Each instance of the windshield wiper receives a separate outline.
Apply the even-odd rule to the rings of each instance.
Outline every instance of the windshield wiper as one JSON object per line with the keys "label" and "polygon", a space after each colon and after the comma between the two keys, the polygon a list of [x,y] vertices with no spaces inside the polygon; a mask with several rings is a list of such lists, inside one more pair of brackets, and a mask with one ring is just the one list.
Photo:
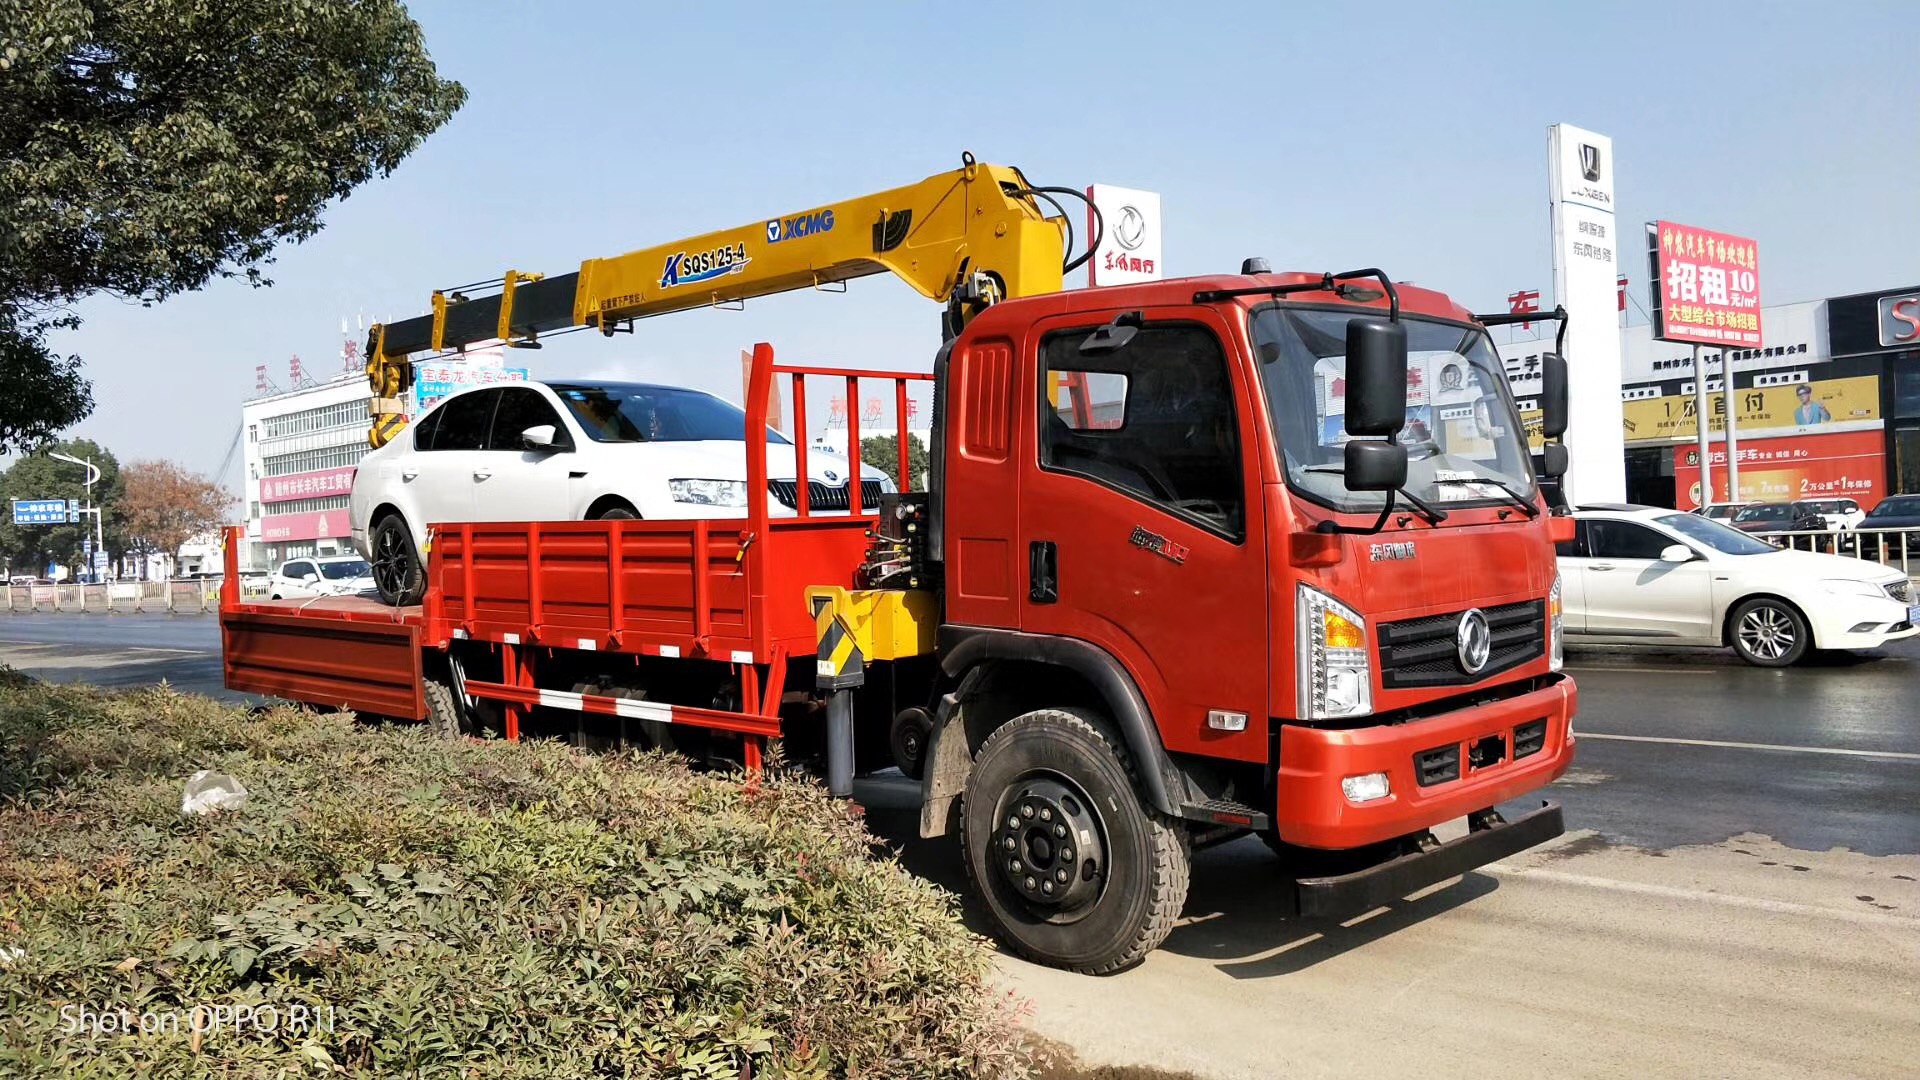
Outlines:
{"label": "windshield wiper", "polygon": [[[1434,507],[1403,487],[1397,489],[1397,493],[1405,498],[1419,516],[1433,526],[1445,521],[1449,515],[1447,511]],[[1302,471],[1312,473],[1321,473],[1344,474],[1344,466],[1332,464],[1305,466]]]}
{"label": "windshield wiper", "polygon": [[1499,491],[1530,518],[1538,517],[1540,511],[1537,506],[1503,483],[1495,479],[1477,476],[1437,478],[1432,482],[1436,485],[1455,485],[1478,484],[1491,486]]}

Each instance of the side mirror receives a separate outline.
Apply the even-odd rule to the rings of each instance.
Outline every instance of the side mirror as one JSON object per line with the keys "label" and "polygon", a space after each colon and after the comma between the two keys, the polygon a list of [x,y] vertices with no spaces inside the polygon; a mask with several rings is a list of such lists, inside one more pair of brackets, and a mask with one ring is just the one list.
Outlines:
{"label": "side mirror", "polygon": [[302,579],[303,583],[316,583],[321,580],[320,575],[316,573],[308,573]]}
{"label": "side mirror", "polygon": [[1142,321],[1141,312],[1122,312],[1111,322],[1098,328],[1084,339],[1077,348],[1078,354],[1088,356],[1110,354],[1126,346],[1137,334]]}
{"label": "side mirror", "polygon": [[1405,426],[1406,412],[1408,349],[1405,325],[1398,323],[1358,317],[1347,322],[1345,382],[1345,430],[1354,437],[1393,436]]}
{"label": "side mirror", "polygon": [[1350,441],[1345,445],[1343,475],[1346,488],[1352,491],[1394,491],[1405,486],[1408,472],[1408,454],[1405,446],[1397,442]]}
{"label": "side mirror", "polygon": [[1665,547],[1660,553],[1659,561],[1665,563],[1681,563],[1692,561],[1695,553],[1685,544],[1673,544]]}
{"label": "side mirror", "polygon": [[520,435],[523,447],[529,450],[553,449],[557,434],[555,426],[551,424],[544,424],[525,428]]}
{"label": "side mirror", "polygon": [[1549,443],[1542,446],[1539,472],[1547,478],[1557,478],[1565,475],[1569,466],[1569,454],[1565,445],[1558,443]]}
{"label": "side mirror", "polygon": [[1541,398],[1542,420],[1542,430],[1545,438],[1556,439],[1564,434],[1569,424],[1568,370],[1565,358],[1557,353],[1546,353],[1542,359],[1542,380],[1543,386]]}

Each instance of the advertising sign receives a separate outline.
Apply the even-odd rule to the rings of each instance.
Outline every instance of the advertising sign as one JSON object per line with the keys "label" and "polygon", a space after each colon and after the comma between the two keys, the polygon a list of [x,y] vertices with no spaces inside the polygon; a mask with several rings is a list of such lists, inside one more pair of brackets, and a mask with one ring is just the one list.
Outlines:
{"label": "advertising sign", "polygon": [[264,516],[261,520],[261,540],[272,543],[346,536],[350,531],[349,516],[347,509]]}
{"label": "advertising sign", "polygon": [[68,499],[48,499],[26,500],[16,499],[11,501],[12,511],[12,523],[16,525],[34,525],[67,524],[78,520],[77,504],[70,507]]}
{"label": "advertising sign", "polygon": [[[1743,389],[1737,392],[1738,405],[1737,428],[1743,433],[1764,438],[1769,430],[1813,430],[1854,421],[1878,421],[1880,417],[1880,393],[1876,376],[1859,376]],[[1696,408],[1692,393],[1634,400],[1622,403],[1625,438],[1632,441],[1697,437]],[[1719,433],[1724,430],[1725,394],[1716,390],[1709,394],[1710,432]]]}
{"label": "advertising sign", "polygon": [[348,466],[337,468],[262,478],[259,482],[259,501],[265,504],[285,502],[311,498],[350,494],[356,467]]}
{"label": "advertising sign", "polygon": [[[1882,498],[1885,468],[1883,435],[1876,430],[1813,434],[1759,440],[1739,446],[1740,498],[1744,501],[1777,501],[1820,498],[1854,498],[1864,508],[1870,508]],[[1674,447],[1676,492],[1680,510],[1692,509],[1700,506],[1699,453],[1695,446]],[[1712,450],[1710,467],[1717,470],[1725,468],[1724,445],[1715,445]]]}
{"label": "advertising sign", "polygon": [[1566,493],[1575,503],[1624,502],[1626,493],[1625,459],[1621,433],[1620,392],[1621,352],[1617,299],[1619,241],[1615,219],[1614,162],[1610,138],[1563,123],[1549,128],[1549,172],[1555,300],[1569,312],[1565,349],[1569,370],[1570,428],[1568,434],[1569,470],[1564,480]]}
{"label": "advertising sign", "polygon": [[528,368],[505,368],[498,364],[469,360],[421,362],[414,365],[413,404],[412,415],[416,417],[450,394],[467,386],[527,381]]}
{"label": "advertising sign", "polygon": [[1105,229],[1088,262],[1089,284],[1093,286],[1129,284],[1157,280],[1163,276],[1161,241],[1161,205],[1158,193],[1100,184],[1089,186],[1088,241],[1098,232],[1094,219],[1094,207],[1098,210]]}
{"label": "advertising sign", "polygon": [[1650,262],[1655,278],[1654,337],[1664,340],[1709,345],[1759,346],[1762,342],[1760,291],[1756,244],[1750,239],[1662,220],[1649,225]]}
{"label": "advertising sign", "polygon": [[1920,343],[1920,296],[1911,293],[1880,297],[1877,302],[1879,318],[1878,339],[1881,346],[1888,348],[1905,348]]}

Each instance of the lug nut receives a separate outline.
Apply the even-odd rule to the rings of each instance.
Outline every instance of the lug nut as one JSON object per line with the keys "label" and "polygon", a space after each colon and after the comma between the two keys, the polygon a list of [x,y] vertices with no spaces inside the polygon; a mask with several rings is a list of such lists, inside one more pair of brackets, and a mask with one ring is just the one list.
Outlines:
{"label": "lug nut", "polygon": [[1073,850],[1069,847],[1062,847],[1059,852],[1059,857],[1062,861],[1071,862],[1073,859]]}
{"label": "lug nut", "polygon": [[1034,815],[1034,807],[1030,804],[1023,804],[1020,808],[1020,816],[1031,819]]}
{"label": "lug nut", "polygon": [[1054,890],[1054,883],[1051,881],[1047,881],[1042,883],[1042,891],[1047,894],[1052,894]]}
{"label": "lug nut", "polygon": [[1046,821],[1052,820],[1053,814],[1050,808],[1042,807],[1039,812],[1039,816],[1041,820]]}
{"label": "lug nut", "polygon": [[1010,836],[1003,837],[1003,847],[1010,851],[1016,849],[1016,841],[1014,837]]}
{"label": "lug nut", "polygon": [[1054,827],[1054,833],[1056,837],[1063,838],[1067,835],[1067,830],[1064,824],[1056,824]]}
{"label": "lug nut", "polygon": [[1024,879],[1024,885],[1026,889],[1030,891],[1034,889],[1036,885],[1036,880],[1031,876],[1029,876]]}
{"label": "lug nut", "polygon": [[1069,873],[1064,869],[1057,869],[1055,875],[1058,881],[1063,884],[1069,880]]}
{"label": "lug nut", "polygon": [[1021,871],[1021,865],[1018,859],[1009,859],[1008,864],[1009,872],[1017,874]]}
{"label": "lug nut", "polygon": [[1018,829],[1020,826],[1020,821],[1018,817],[1010,815],[1007,822],[1009,829]]}

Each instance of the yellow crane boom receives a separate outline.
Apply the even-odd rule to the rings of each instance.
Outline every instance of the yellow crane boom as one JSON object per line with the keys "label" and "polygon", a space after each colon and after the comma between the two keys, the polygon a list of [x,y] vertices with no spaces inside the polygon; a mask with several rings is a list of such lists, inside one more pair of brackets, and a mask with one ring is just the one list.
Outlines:
{"label": "yellow crane boom", "polygon": [[540,334],[571,327],[594,327],[608,334],[631,329],[632,320],[891,272],[925,297],[948,304],[947,333],[955,333],[975,312],[1001,299],[1055,292],[1063,286],[1067,222],[1041,212],[1049,192],[1078,195],[1069,189],[1035,188],[1014,168],[980,163],[965,154],[961,168],[913,184],[607,258],[585,260],[575,272],[550,277],[510,270],[499,279],[434,292],[430,314],[371,328],[366,350],[368,379],[373,391],[369,440],[376,447],[390,441],[406,424],[403,396],[411,385],[411,354],[454,351],[479,342],[499,340],[516,347],[536,346]]}

